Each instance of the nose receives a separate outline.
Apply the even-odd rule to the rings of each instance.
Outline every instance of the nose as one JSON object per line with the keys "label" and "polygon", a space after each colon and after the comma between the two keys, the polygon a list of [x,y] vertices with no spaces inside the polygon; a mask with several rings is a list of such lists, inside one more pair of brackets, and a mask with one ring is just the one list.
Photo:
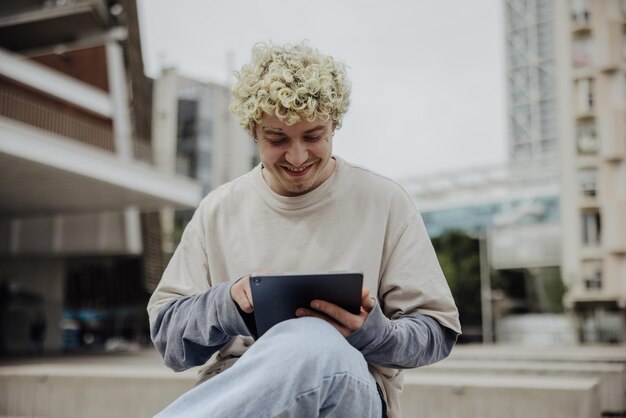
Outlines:
{"label": "nose", "polygon": [[308,154],[308,150],[305,144],[300,141],[292,141],[288,150],[286,151],[285,158],[288,163],[295,167],[298,167],[307,162],[309,156]]}

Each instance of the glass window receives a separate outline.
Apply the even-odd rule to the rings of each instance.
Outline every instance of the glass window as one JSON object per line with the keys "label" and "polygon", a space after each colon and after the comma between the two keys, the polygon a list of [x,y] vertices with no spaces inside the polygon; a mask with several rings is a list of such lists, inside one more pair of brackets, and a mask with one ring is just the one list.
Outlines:
{"label": "glass window", "polygon": [[582,155],[593,155],[598,153],[599,147],[599,141],[597,137],[596,130],[596,126],[594,122],[582,122],[577,125],[577,145],[578,153]]}
{"label": "glass window", "polygon": [[593,168],[588,168],[584,169],[580,169],[578,172],[578,181],[579,189],[581,196],[587,198],[592,197],[596,197],[597,193],[597,169]]}
{"label": "glass window", "polygon": [[572,20],[574,24],[581,25],[585,25],[589,23],[589,9],[588,0],[573,0],[571,5],[572,9]]}
{"label": "glass window", "polygon": [[582,213],[582,241],[584,245],[591,246],[596,246],[600,244],[601,238],[601,226],[600,213],[597,211],[587,211]]}
{"label": "glass window", "polygon": [[573,40],[572,55],[572,64],[574,68],[579,68],[586,67],[592,65],[592,39],[590,35],[587,35],[578,37]]}

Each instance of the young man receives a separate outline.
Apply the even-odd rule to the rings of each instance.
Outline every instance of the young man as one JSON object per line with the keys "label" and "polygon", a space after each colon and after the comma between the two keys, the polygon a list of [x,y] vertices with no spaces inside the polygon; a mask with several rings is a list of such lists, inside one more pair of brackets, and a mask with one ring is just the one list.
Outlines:
{"label": "young man", "polygon": [[[254,48],[251,63],[242,67],[233,90],[234,100],[231,109],[257,143],[261,164],[247,174],[209,193],[201,202],[148,305],[153,340],[168,366],[177,371],[207,363],[201,370],[201,382],[158,416],[229,417],[364,417],[399,416],[400,369],[418,367],[441,360],[449,354],[460,331],[457,310],[420,217],[409,197],[397,184],[366,169],[351,164],[332,154],[333,136],[349,106],[350,87],[342,64],[304,44],[280,46],[260,44]],[[297,318],[278,324],[255,342],[246,324],[255,311],[249,284],[249,274],[269,270],[278,272],[362,271],[365,277],[361,312],[357,316],[325,301],[314,301],[296,311]]]}

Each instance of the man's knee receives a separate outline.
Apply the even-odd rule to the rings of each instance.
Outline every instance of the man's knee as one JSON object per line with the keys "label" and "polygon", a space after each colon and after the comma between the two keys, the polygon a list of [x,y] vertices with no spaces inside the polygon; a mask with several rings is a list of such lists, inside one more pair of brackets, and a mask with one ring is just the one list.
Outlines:
{"label": "man's knee", "polygon": [[279,356],[285,363],[293,366],[299,364],[306,368],[311,367],[328,369],[328,372],[345,370],[346,371],[356,368],[367,369],[367,365],[360,352],[350,345],[347,341],[332,325],[320,319],[307,317],[285,321],[275,326],[266,333],[255,345],[267,344],[272,346],[267,349],[272,351],[275,356]]}

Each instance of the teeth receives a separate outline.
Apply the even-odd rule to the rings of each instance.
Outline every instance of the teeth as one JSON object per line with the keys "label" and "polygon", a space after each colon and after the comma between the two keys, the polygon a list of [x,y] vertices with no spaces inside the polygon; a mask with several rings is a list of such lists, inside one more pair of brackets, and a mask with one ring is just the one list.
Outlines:
{"label": "teeth", "polygon": [[300,168],[296,168],[284,167],[287,169],[292,172],[301,172],[307,169],[309,167],[307,166],[305,167]]}

